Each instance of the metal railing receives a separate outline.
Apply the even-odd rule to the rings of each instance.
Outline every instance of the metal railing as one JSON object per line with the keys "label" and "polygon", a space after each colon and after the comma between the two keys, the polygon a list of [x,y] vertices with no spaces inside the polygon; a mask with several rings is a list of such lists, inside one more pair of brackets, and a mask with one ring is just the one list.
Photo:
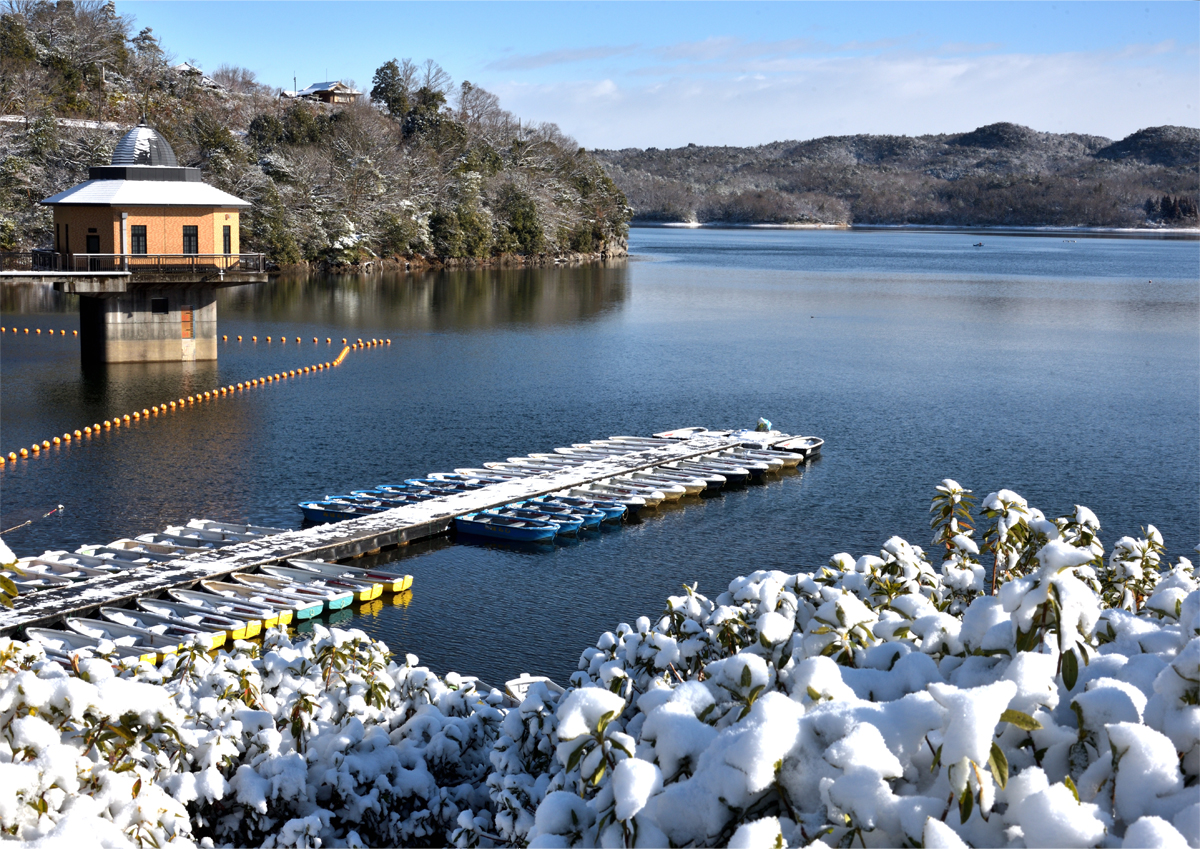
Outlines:
{"label": "metal railing", "polygon": [[138,274],[159,273],[166,274],[224,272],[259,273],[266,271],[265,255],[260,253],[243,254],[74,254],[69,257],[69,270],[93,272],[117,272],[126,271]]}
{"label": "metal railing", "polygon": [[35,250],[22,252],[0,252],[0,271],[55,272],[127,272],[137,274],[185,274],[218,272],[245,273],[261,273],[266,271],[265,255],[260,253],[234,254],[67,254],[45,250]]}

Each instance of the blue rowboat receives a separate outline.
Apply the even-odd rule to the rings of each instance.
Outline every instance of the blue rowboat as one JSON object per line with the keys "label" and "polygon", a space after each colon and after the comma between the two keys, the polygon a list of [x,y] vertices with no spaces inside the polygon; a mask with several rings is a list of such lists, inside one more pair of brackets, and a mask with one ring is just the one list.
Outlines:
{"label": "blue rowboat", "polygon": [[575,534],[582,526],[583,522],[582,517],[574,516],[569,513],[553,513],[536,508],[526,502],[514,502],[513,504],[487,511],[489,513],[512,516],[523,519],[531,519],[548,522],[559,526],[559,532],[563,534]]}
{"label": "blue rowboat", "polygon": [[605,521],[620,521],[627,512],[627,506],[621,502],[599,498],[587,498],[571,495],[564,492],[557,492],[544,497],[571,506],[598,510],[603,513]]}
{"label": "blue rowboat", "polygon": [[525,519],[485,512],[467,514],[455,518],[455,525],[457,533],[515,541],[535,542],[552,541],[559,531],[559,527],[556,523],[530,519]]}
{"label": "blue rowboat", "polygon": [[342,501],[328,501],[319,501],[302,502],[298,505],[306,520],[317,523],[327,523],[362,517],[376,514],[386,507],[371,508]]}
{"label": "blue rowboat", "polygon": [[[377,502],[393,506],[402,506],[416,504],[428,499],[404,495],[399,492],[379,489],[374,490],[354,490],[350,494],[356,502],[366,503]],[[348,496],[338,496],[343,499]]]}
{"label": "blue rowboat", "polygon": [[526,503],[530,508],[549,513],[554,521],[558,521],[557,515],[568,515],[580,518],[582,522],[582,527],[590,529],[598,527],[605,518],[604,512],[594,508],[578,505],[572,505],[556,499],[551,495],[535,498]]}

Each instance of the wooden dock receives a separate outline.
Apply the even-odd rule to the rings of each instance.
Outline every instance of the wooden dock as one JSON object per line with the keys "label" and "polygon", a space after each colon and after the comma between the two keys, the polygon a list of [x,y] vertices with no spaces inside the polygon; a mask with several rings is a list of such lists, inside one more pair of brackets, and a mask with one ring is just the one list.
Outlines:
{"label": "wooden dock", "polygon": [[[203,580],[221,578],[237,571],[254,571],[262,566],[293,558],[343,560],[451,532],[455,517],[591,483],[680,460],[693,458],[741,445],[746,437],[736,435],[727,437],[699,436],[664,446],[640,450],[501,483],[416,504],[402,506],[373,515],[233,544],[168,562],[135,566],[120,574],[97,578],[76,586],[45,590],[17,599],[12,610],[0,610],[0,635],[12,636],[23,627],[51,625],[66,616],[85,616],[102,605],[125,605],[140,597],[157,595],[175,587],[189,587]],[[762,442],[775,444],[795,437],[773,434]]]}

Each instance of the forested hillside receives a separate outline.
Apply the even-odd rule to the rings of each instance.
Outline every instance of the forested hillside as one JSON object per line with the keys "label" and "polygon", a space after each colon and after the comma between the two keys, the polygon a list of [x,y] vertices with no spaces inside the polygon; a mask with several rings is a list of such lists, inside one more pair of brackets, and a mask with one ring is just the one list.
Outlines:
{"label": "forested hillside", "polygon": [[224,66],[208,75],[173,68],[167,50],[148,28],[139,31],[108,2],[9,2],[0,8],[0,115],[11,116],[0,123],[0,251],[49,246],[52,215],[37,201],[86,179],[88,165],[107,164],[116,140],[142,117],[168,139],[182,165],[200,167],[207,181],[255,204],[242,220],[244,250],[264,251],[281,264],[309,261],[351,262],[373,257],[408,256],[440,261],[474,261],[510,257],[623,254],[629,214],[625,199],[593,157],[552,124],[528,124],[501,109],[496,97],[466,81],[458,85],[434,62],[382,61],[368,99],[343,107],[287,99],[243,68]]}
{"label": "forested hillside", "polygon": [[656,221],[943,225],[1196,226],[1197,193],[1200,188],[1200,130],[1183,127],[1155,127],[1142,130],[1118,142],[1095,136],[1044,133],[1002,122],[965,133],[914,137],[862,135],[779,142],[750,148],[689,146],[674,150],[636,149],[595,151],[619,188],[627,195],[637,220]]}

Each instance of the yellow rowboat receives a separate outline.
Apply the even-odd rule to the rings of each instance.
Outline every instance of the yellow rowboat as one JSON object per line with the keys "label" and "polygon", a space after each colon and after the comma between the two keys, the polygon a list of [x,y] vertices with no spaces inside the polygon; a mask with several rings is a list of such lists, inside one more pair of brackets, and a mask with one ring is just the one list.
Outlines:
{"label": "yellow rowboat", "polygon": [[[280,611],[263,605],[253,604],[233,599],[218,594],[192,590],[172,589],[167,592],[173,599],[186,604],[198,606],[229,617],[238,618],[253,617],[246,620],[248,624],[247,639],[256,636],[263,630],[280,625]],[[257,630],[252,626],[255,621],[259,624]]]}
{"label": "yellow rowboat", "polygon": [[216,650],[226,643],[226,634],[224,629],[203,627],[181,621],[177,618],[139,610],[132,610],[110,606],[102,606],[99,610],[102,617],[110,622],[139,628],[178,640],[180,649],[184,649],[198,638],[207,651]]}
{"label": "yellow rowboat", "polygon": [[314,570],[293,566],[284,566],[271,564],[263,566],[263,571],[277,577],[297,582],[307,582],[320,581],[350,592],[355,600],[362,602],[372,601],[383,593],[383,584],[365,579],[338,577]]}
{"label": "yellow rowboat", "polygon": [[68,628],[81,634],[99,639],[106,639],[120,645],[127,645],[143,652],[154,651],[157,663],[161,663],[166,656],[178,654],[179,640],[173,637],[162,635],[140,628],[101,620],[76,617],[67,617],[64,623]]}
{"label": "yellow rowboat", "polygon": [[[71,657],[88,650],[93,656],[100,656],[101,639],[70,631],[32,627],[25,630],[28,638],[39,643],[50,657],[69,666],[71,662]],[[144,661],[151,663],[157,662],[158,656],[156,651],[116,644],[109,642],[117,659]]]}
{"label": "yellow rowboat", "polygon": [[288,596],[321,604],[321,612],[330,612],[344,608],[350,605],[355,596],[353,591],[343,586],[337,587],[331,586],[322,581],[312,582],[299,582],[291,579],[270,574],[239,573],[231,575],[235,581],[250,587],[257,587],[284,594]]}
{"label": "yellow rowboat", "polygon": [[[140,608],[148,612],[170,617],[181,622],[222,631],[228,640],[242,640],[255,636],[261,632],[261,619],[256,619],[246,610],[245,615],[250,618],[242,619],[231,615],[221,614],[196,606],[161,599],[139,598],[137,603]],[[249,632],[253,623],[253,633]]]}
{"label": "yellow rowboat", "polygon": [[288,561],[291,566],[319,572],[326,575],[348,579],[380,583],[386,592],[399,593],[411,588],[414,577],[378,570],[314,560],[293,559]]}
{"label": "yellow rowboat", "polygon": [[280,612],[280,625],[289,625],[295,620],[309,618],[320,613],[321,605],[264,588],[254,588],[235,583],[212,580],[203,580],[200,585],[210,592],[243,601],[248,601],[275,609]]}

